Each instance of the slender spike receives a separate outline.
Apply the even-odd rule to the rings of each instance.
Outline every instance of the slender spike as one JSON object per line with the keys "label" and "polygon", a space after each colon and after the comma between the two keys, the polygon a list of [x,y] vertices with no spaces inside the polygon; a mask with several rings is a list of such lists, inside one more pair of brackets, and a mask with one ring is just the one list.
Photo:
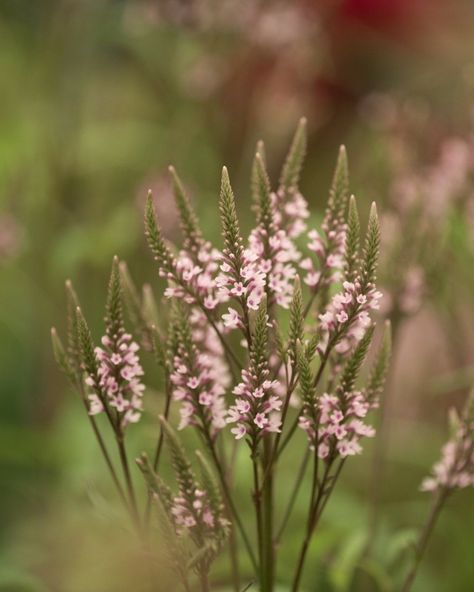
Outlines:
{"label": "slender spike", "polygon": [[375,282],[378,259],[380,247],[380,230],[375,201],[373,202],[370,211],[368,225],[363,252],[363,258],[361,268],[361,277],[363,289],[364,288]]}
{"label": "slender spike", "polygon": [[173,166],[169,166],[169,171],[172,178],[173,190],[180,218],[181,227],[185,240],[185,247],[193,249],[198,249],[203,240],[202,233],[200,229],[198,219],[193,209],[190,201],[185,191],[182,183]]}
{"label": "slender spike", "polygon": [[150,190],[147,197],[145,209],[145,233],[150,248],[159,265],[167,272],[172,272],[174,269],[174,259],[164,240],[160,229],[157,222],[154,207],[152,194]]}
{"label": "slender spike", "polygon": [[356,201],[355,197],[352,195],[349,201],[349,206],[346,241],[345,266],[345,276],[348,281],[353,282],[357,276],[359,264],[360,250],[360,224]]}
{"label": "slender spike", "polygon": [[293,298],[290,307],[290,317],[289,340],[289,347],[293,360],[296,360],[297,355],[296,348],[296,344],[303,341],[303,327],[304,321],[303,306],[303,302],[300,279],[298,275],[296,275],[294,283]]}
{"label": "slender spike", "polygon": [[280,178],[280,188],[284,190],[285,192],[293,188],[297,188],[302,167],[306,153],[307,137],[307,131],[306,118],[301,118],[298,125],[282,170]]}
{"label": "slender spike", "polygon": [[239,223],[236,210],[234,195],[231,186],[227,168],[223,167],[222,171],[221,186],[219,202],[219,206],[224,243],[227,250],[235,259],[237,265],[241,263],[242,241]]}
{"label": "slender spike", "polygon": [[372,324],[366,331],[364,335],[357,345],[354,351],[344,367],[340,383],[340,389],[342,393],[353,391],[357,379],[359,375],[361,367],[366,357],[374,332],[374,327]]}
{"label": "slender spike", "polygon": [[367,396],[369,400],[373,399],[381,395],[383,391],[390,362],[392,345],[391,347],[391,325],[389,320],[385,321],[384,333],[382,343],[371,370],[367,385]]}
{"label": "slender spike", "polygon": [[268,235],[270,234],[273,217],[271,198],[271,190],[269,178],[266,170],[264,161],[261,154],[257,152],[254,159],[252,178],[252,184],[253,198],[257,205],[257,222],[262,224]]}

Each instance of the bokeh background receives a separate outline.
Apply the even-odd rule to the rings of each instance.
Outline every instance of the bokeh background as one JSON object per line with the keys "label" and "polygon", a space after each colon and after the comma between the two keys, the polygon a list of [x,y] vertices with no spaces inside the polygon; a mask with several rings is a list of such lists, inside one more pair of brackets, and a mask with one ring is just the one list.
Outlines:
{"label": "bokeh background", "polygon": [[[134,544],[79,403],[53,362],[49,338],[50,325],[65,328],[64,279],[73,279],[96,336],[101,334],[106,281],[114,253],[127,261],[137,282],[158,280],[143,238],[142,213],[146,189],[153,188],[160,219],[169,239],[178,232],[166,169],[172,162],[186,182],[208,237],[218,239],[217,200],[220,166],[229,167],[246,229],[251,225],[248,178],[256,139],[265,139],[269,165],[274,181],[299,116],[308,117],[309,146],[301,187],[317,219],[321,217],[339,144],[348,146],[352,186],[363,213],[374,198],[381,213],[384,235],[382,282],[386,295],[384,313],[393,319],[396,354],[384,409],[385,427],[380,445],[384,468],[373,475],[375,448],[351,462],[330,505],[311,553],[305,584],[308,591],[395,590],[417,528],[428,512],[428,497],[417,490],[447,435],[446,410],[461,404],[474,378],[474,134],[474,7],[469,0],[297,0],[293,2],[228,0],[0,0],[0,591],[113,592],[147,590],[147,570]],[[421,592],[467,592],[474,589],[474,507],[471,490],[449,500],[414,588]],[[153,412],[132,438],[132,452],[151,447],[157,430]],[[294,559],[298,530],[289,530],[278,578],[284,583]],[[370,560],[361,567],[360,558],[377,499],[377,532]],[[160,394],[149,395],[151,412],[160,407]],[[248,488],[244,480],[237,480],[243,496]],[[163,571],[163,591],[171,588]],[[279,498],[289,494],[283,483]]]}

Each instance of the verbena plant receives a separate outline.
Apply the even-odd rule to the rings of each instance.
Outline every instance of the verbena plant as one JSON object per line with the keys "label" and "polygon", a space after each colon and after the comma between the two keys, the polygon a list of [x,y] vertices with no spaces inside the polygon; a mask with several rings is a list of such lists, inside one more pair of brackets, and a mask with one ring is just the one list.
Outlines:
{"label": "verbena plant", "polygon": [[[96,347],[71,282],[67,282],[68,334],[65,348],[53,328],[53,346],[57,361],[79,393],[91,425],[118,492],[142,538],[149,544],[149,530],[158,524],[183,589],[208,590],[213,560],[226,546],[229,550],[229,577],[236,591],[253,585],[264,592],[274,591],[279,544],[292,518],[292,511],[306,471],[312,472],[305,524],[300,533],[300,547],[290,586],[299,591],[309,545],[347,459],[362,453],[362,441],[376,436],[369,417],[383,391],[390,355],[390,327],[386,326],[367,371],[363,367],[374,336],[373,311],[378,309],[381,294],[375,289],[380,237],[376,208],[373,203],[363,240],[355,198],[349,195],[346,153],[341,147],[321,229],[307,231],[308,206],[298,187],[306,144],[305,120],[301,120],[284,164],[276,191],[272,191],[266,169],[263,143],[259,142],[253,164],[251,183],[256,223],[246,242],[243,238],[227,169],[223,168],[219,201],[223,246],[219,249],[206,240],[176,171],[170,170],[184,240],[180,249],[167,244],[155,216],[152,195],[148,197],[145,215],[146,237],[165,284],[165,302],[158,317],[150,288],[138,293],[124,263],[114,258],[108,292],[104,334],[100,347]],[[404,589],[409,590],[433,525],[450,491],[473,483],[473,430],[472,409],[456,418],[453,435],[425,488],[435,492],[433,510],[419,540],[413,567],[407,575]],[[136,461],[147,483],[148,499],[139,500],[126,446],[127,435],[144,412],[144,374],[138,355],[139,348],[153,355],[164,376],[164,403],[156,446],[150,458],[145,453]],[[279,463],[299,429],[306,433],[306,444],[292,449],[300,466],[286,510],[278,516],[273,502],[278,493]],[[234,499],[233,484],[236,454],[241,446],[247,450],[249,483],[254,483],[247,500]],[[197,430],[203,448],[192,456],[185,449],[176,430]],[[165,483],[159,464],[166,442],[176,479],[174,484]],[[96,416],[104,415],[116,442],[118,455],[110,454]],[[242,580],[240,553],[246,553],[253,574]],[[242,511],[248,502],[254,506],[254,523],[244,522]],[[125,329],[124,301],[134,336]],[[171,426],[174,405],[179,409],[179,425]]]}

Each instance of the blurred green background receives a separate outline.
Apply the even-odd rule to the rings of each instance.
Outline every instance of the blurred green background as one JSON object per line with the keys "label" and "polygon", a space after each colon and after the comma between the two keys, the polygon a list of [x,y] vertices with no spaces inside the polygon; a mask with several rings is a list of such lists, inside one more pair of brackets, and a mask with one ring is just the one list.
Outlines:
{"label": "blurred green background", "polygon": [[[115,253],[127,261],[137,282],[158,280],[143,238],[142,211],[147,188],[154,190],[158,214],[169,239],[176,236],[177,222],[166,171],[172,162],[188,186],[207,236],[218,240],[217,193],[221,165],[228,165],[246,230],[252,224],[248,179],[255,141],[263,137],[274,182],[299,116],[308,117],[309,147],[301,188],[317,218],[323,211],[338,145],[348,147],[352,185],[364,213],[376,198],[386,230],[385,268],[380,276],[390,302],[385,312],[396,325],[395,357],[386,408],[385,469],[379,476],[379,535],[361,582],[356,562],[366,541],[374,447],[349,464],[310,553],[305,585],[307,591],[394,590],[415,532],[428,511],[428,497],[417,490],[446,437],[446,408],[462,401],[473,379],[474,195],[473,91],[474,87],[474,7],[469,0],[341,0],[280,2],[225,0],[0,0],[0,591],[115,592],[145,589],[146,570],[115,497],[79,401],[56,369],[50,349],[49,330],[52,324],[65,331],[64,279],[72,278],[97,338],[101,334],[104,296],[110,262]],[[442,517],[414,589],[421,592],[466,591],[474,590],[474,514],[471,490],[454,496]],[[132,452],[153,447],[160,394],[149,393],[149,417],[132,435]],[[289,529],[278,577],[286,582],[298,540],[298,528]],[[282,504],[289,492],[283,484],[276,503]],[[245,496],[249,486],[241,479],[236,482]],[[290,458],[282,471],[295,472]],[[295,518],[303,519],[303,500]]]}

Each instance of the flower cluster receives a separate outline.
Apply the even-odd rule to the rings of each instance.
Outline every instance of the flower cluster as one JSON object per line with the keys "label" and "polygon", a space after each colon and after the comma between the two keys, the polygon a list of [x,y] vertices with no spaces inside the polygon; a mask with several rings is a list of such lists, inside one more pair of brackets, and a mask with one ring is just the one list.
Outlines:
{"label": "flower cluster", "polygon": [[209,428],[213,433],[225,426],[225,409],[223,397],[225,390],[222,381],[227,379],[227,374],[219,375],[219,366],[215,365],[213,356],[204,351],[200,351],[194,342],[190,326],[185,319],[181,319],[175,351],[172,358],[172,367],[170,377],[173,399],[181,403],[179,430],[189,425],[194,425]]}
{"label": "flower cluster", "polygon": [[197,529],[201,533],[208,529],[214,530],[220,526],[227,526],[227,521],[221,516],[216,516],[212,510],[207,492],[196,487],[193,491],[185,496],[181,494],[174,497],[171,510],[177,534],[182,534]]}
{"label": "flower cluster", "polygon": [[474,418],[465,418],[464,421],[459,422],[455,432],[449,441],[443,446],[441,458],[433,467],[432,471],[432,475],[424,479],[421,486],[422,491],[434,491],[442,489],[448,491],[471,486],[474,486]]}
{"label": "flower cluster", "polygon": [[362,339],[365,332],[371,324],[370,311],[378,309],[382,293],[378,291],[372,285],[363,290],[360,279],[357,279],[353,282],[344,281],[342,291],[334,295],[325,312],[319,315],[320,325],[322,336],[319,348],[323,353],[330,342],[335,342],[335,350],[342,355],[348,352]]}
{"label": "flower cluster", "polygon": [[280,431],[281,420],[279,412],[282,404],[281,398],[273,393],[278,383],[269,378],[270,372],[265,350],[267,342],[267,330],[268,316],[264,307],[257,314],[255,333],[252,337],[249,368],[242,370],[242,380],[232,391],[237,397],[234,405],[229,408],[226,420],[229,424],[238,424],[230,430],[238,440],[248,435],[250,445],[254,446],[264,433]]}
{"label": "flower cluster", "polygon": [[370,402],[363,391],[343,392],[340,396],[331,395],[327,393],[318,398],[315,404],[317,420],[316,424],[306,413],[299,418],[299,425],[307,434],[311,447],[316,450],[319,458],[324,459],[335,454],[343,458],[362,453],[362,448],[359,442],[361,437],[375,437],[375,429],[371,426],[367,425],[363,420],[371,409],[376,408],[378,403],[374,400]]}
{"label": "flower cluster", "polygon": [[305,220],[309,218],[308,203],[297,187],[291,187],[287,189],[281,187],[274,193],[272,193],[271,198],[274,215],[274,222],[277,227],[285,230],[287,236],[293,239],[297,238],[305,231],[307,226]]}
{"label": "flower cluster", "polygon": [[95,347],[95,353],[98,364],[97,377],[90,375],[86,377],[86,383],[94,392],[89,395],[89,413],[93,416],[104,411],[103,397],[105,397],[107,405],[115,409],[119,417],[122,427],[126,427],[130,423],[135,423],[139,421],[143,408],[143,393],[145,388],[140,378],[144,373],[139,361],[137,354],[139,347],[130,334],[123,332],[115,338],[105,335],[102,339],[103,348]]}
{"label": "flower cluster", "polygon": [[[282,403],[281,398],[272,393],[278,383],[267,378],[261,383],[254,369],[242,370],[242,381],[231,391],[238,397],[233,405],[229,408],[226,421],[230,424],[237,423],[231,430],[237,440],[247,435],[255,439],[264,432],[279,432],[281,423],[279,413]],[[266,369],[261,372],[261,376],[268,376],[270,372]]]}
{"label": "flower cluster", "polygon": [[180,251],[174,262],[174,270],[170,271],[160,267],[160,275],[167,278],[169,284],[165,291],[165,297],[170,298],[179,298],[190,304],[200,301],[207,310],[212,310],[218,305],[220,300],[215,288],[214,275],[218,268],[219,252],[211,247],[210,243],[203,242],[195,256],[184,250]]}

